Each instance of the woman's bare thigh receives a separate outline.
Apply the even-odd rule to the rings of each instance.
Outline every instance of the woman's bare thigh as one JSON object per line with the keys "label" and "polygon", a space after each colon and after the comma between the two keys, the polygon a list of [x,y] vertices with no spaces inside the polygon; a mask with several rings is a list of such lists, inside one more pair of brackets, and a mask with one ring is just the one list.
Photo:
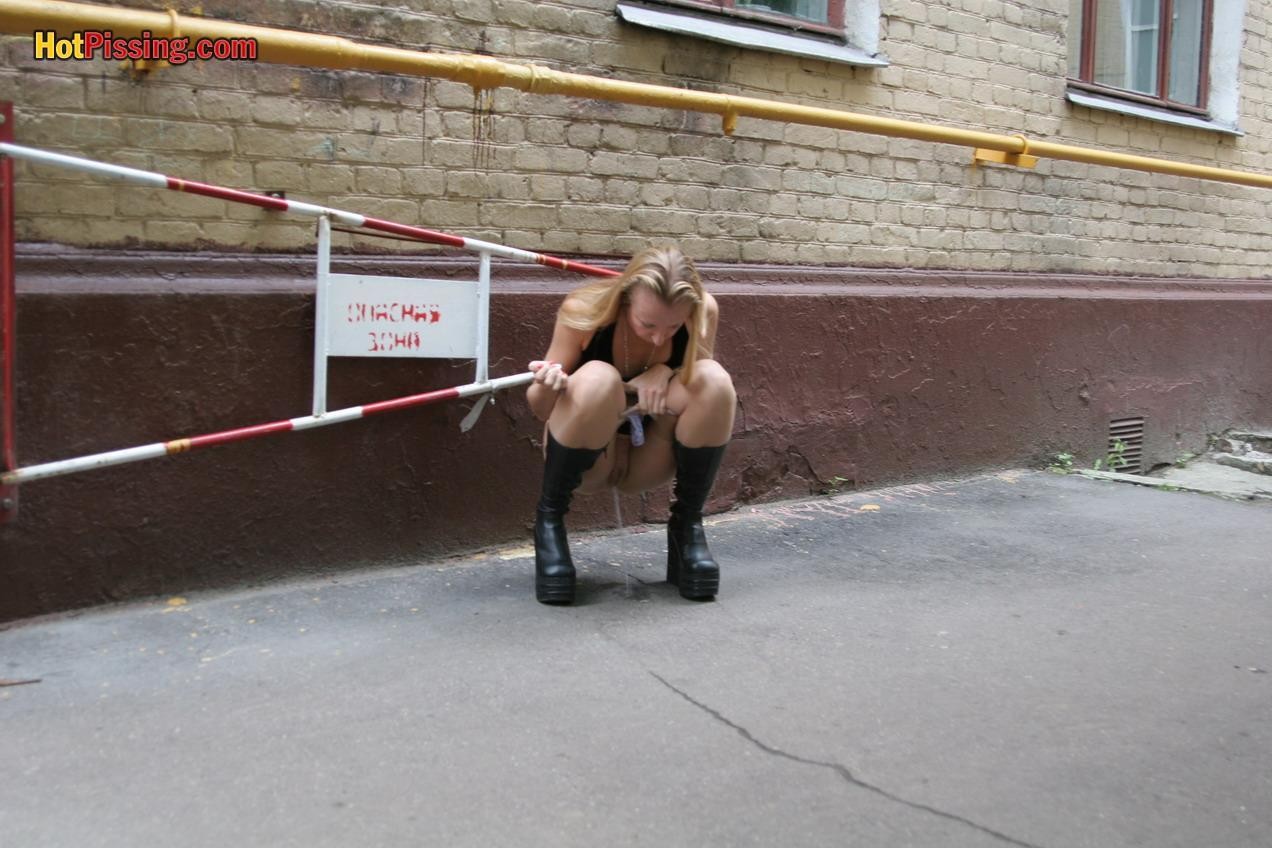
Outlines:
{"label": "woman's bare thigh", "polygon": [[597,459],[592,468],[585,472],[579,487],[579,493],[588,494],[606,490],[610,485],[609,479],[612,473],[617,457],[617,452],[623,448],[619,443],[619,439],[616,434]]}
{"label": "woman's bare thigh", "polygon": [[[672,415],[656,417],[645,429],[645,443],[638,447],[632,445],[616,433],[594,464],[583,476],[577,492],[584,494],[600,492],[610,487],[610,480],[620,451],[626,451],[626,471],[615,487],[624,493],[635,494],[667,484],[675,475],[675,463],[672,445],[677,417]],[[548,432],[545,425],[544,434],[545,451]]]}
{"label": "woman's bare thigh", "polygon": [[[617,432],[589,470],[584,473],[578,491],[585,494],[600,491],[608,487],[608,480],[617,458],[618,442]],[[549,430],[545,423],[543,434],[543,442],[545,456]]]}

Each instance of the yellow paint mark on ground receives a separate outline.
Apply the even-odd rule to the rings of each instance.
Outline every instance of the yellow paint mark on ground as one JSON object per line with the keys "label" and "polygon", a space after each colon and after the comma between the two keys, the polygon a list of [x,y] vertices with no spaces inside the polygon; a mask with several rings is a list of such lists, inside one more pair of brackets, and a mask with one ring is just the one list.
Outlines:
{"label": "yellow paint mark on ground", "polygon": [[859,511],[864,511],[869,512],[878,511],[882,508],[877,504],[864,504],[859,507]]}

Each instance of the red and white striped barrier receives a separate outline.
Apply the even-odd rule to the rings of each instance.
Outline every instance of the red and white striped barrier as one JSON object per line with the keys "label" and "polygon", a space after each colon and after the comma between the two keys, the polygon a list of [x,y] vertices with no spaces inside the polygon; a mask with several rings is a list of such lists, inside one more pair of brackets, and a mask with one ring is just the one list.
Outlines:
{"label": "red and white striped barrier", "polygon": [[403,236],[425,242],[460,248],[476,253],[485,252],[504,258],[531,262],[559,269],[597,276],[617,276],[618,272],[553,256],[379,219],[343,210],[166,176],[162,174],[6,143],[0,143],[0,154],[40,164],[62,167],[155,188],[162,188],[252,205],[267,209],[312,217],[328,217],[345,225]]}
{"label": "red and white striped barrier", "polygon": [[[488,287],[488,257],[492,255],[595,276],[618,276],[616,271],[547,255],[365,216],[343,210],[171,177],[166,175],[0,142],[0,156],[60,167],[157,188],[186,192],[283,212],[318,218],[324,236],[327,231],[326,221],[334,220],[346,225],[463,249],[482,255],[482,277]],[[18,468],[0,472],[0,487],[14,487],[22,483],[94,469],[180,454],[193,450],[283,432],[305,430],[355,420],[371,415],[465,397],[480,396],[484,398],[464,422],[469,427],[488,396],[496,391],[528,384],[533,380],[533,371],[494,379],[486,379],[484,355],[485,338],[481,335],[476,382],[469,384],[328,412],[315,384],[315,414],[301,417]],[[14,402],[10,385],[5,381],[4,412],[11,416]],[[12,333],[5,333],[6,364],[11,362]],[[323,239],[320,260],[330,254]],[[322,374],[325,381],[325,353]],[[4,312],[11,317],[11,307]]]}
{"label": "red and white striped barrier", "polygon": [[25,467],[0,475],[0,484],[15,485],[72,473],[185,453],[195,449],[230,443],[277,433],[305,430],[359,419],[370,415],[430,404],[447,400],[488,394],[495,391],[531,383],[534,373],[527,372],[502,378],[328,412],[320,416],[306,416],[85,456]]}

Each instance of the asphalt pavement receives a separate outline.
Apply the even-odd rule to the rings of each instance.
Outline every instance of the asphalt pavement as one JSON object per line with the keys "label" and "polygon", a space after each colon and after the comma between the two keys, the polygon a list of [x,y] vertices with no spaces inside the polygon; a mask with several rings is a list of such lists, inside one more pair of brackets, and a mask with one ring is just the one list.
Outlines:
{"label": "asphalt pavement", "polygon": [[170,598],[9,625],[0,637],[0,843],[10,848],[49,846],[827,846],[1268,846],[1272,826],[1272,506],[1030,470],[746,508],[711,518],[708,531],[722,568],[722,594],[713,602],[687,602],[663,581],[663,528],[576,537],[581,597],[573,608],[536,604],[528,548],[510,548],[443,562],[363,568],[333,579]]}

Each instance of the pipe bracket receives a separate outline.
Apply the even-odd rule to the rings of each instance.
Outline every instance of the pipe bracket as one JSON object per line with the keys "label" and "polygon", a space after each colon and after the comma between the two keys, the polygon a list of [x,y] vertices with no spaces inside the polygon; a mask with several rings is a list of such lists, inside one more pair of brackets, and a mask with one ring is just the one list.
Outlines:
{"label": "pipe bracket", "polygon": [[973,167],[983,162],[1002,164],[1032,169],[1037,165],[1038,157],[1029,154],[1029,140],[1022,134],[1015,134],[1011,137],[1021,140],[1021,150],[1015,153],[985,148],[975,148],[973,155]]}
{"label": "pipe bracket", "polygon": [[[143,79],[156,70],[170,66],[170,62],[164,59],[149,60],[144,59],[128,59],[119,64],[136,80]],[[180,16],[175,9],[169,8],[165,11],[169,21],[169,31],[165,38],[176,39],[181,37]]]}

